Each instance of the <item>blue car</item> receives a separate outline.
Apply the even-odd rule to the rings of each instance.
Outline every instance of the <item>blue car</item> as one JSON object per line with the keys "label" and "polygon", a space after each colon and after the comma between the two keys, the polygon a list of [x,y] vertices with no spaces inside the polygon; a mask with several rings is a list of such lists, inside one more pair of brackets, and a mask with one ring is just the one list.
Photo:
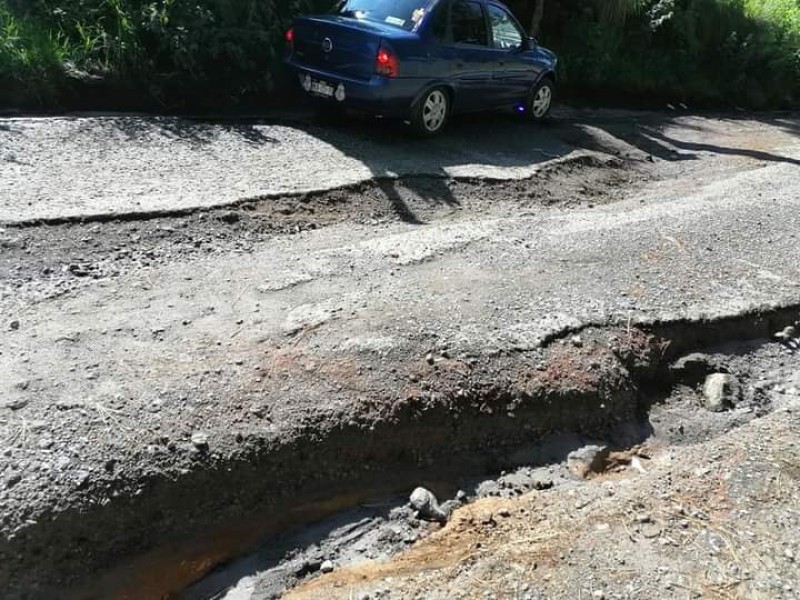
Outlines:
{"label": "blue car", "polygon": [[328,14],[302,17],[295,20],[286,34],[287,48],[286,64],[296,73],[299,85],[323,110],[352,109],[386,117],[405,119],[420,134],[430,136],[439,133],[453,113],[510,108],[537,120],[547,117],[555,93],[557,60],[554,53],[540,46],[528,36],[509,10],[497,0],[343,0]]}

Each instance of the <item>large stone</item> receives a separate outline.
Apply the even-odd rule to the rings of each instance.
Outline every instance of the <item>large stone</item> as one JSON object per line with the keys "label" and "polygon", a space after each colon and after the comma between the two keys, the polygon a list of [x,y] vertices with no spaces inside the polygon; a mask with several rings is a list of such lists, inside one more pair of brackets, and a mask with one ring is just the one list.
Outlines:
{"label": "large stone", "polygon": [[208,442],[208,436],[205,432],[197,431],[191,434],[191,441],[194,447],[198,450],[207,450],[209,445]]}
{"label": "large stone", "polygon": [[425,488],[419,487],[412,492],[409,500],[412,508],[417,511],[420,517],[424,519],[445,522],[448,517],[448,513],[440,507],[434,494]]}
{"label": "large stone", "polygon": [[605,469],[607,460],[609,456],[610,450],[606,445],[591,444],[582,447],[569,453],[567,460],[567,466],[572,473],[580,477],[585,478],[593,474],[602,473]]}
{"label": "large stone", "polygon": [[708,376],[705,381],[703,388],[703,397],[705,409],[715,412],[721,412],[733,406],[738,402],[740,394],[740,389],[737,381],[732,375],[723,373],[715,373]]}

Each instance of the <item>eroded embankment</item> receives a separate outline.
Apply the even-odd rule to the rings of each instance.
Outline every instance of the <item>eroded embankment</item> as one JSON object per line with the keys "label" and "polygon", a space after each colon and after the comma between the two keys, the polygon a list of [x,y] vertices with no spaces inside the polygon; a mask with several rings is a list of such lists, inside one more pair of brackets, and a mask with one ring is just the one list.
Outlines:
{"label": "eroded embankment", "polygon": [[426,480],[447,480],[457,476],[496,470],[514,463],[514,452],[554,431],[571,431],[599,436],[619,429],[620,424],[641,422],[647,411],[643,398],[672,384],[667,367],[674,358],[695,349],[732,340],[765,337],[798,319],[798,306],[704,322],[678,321],[635,327],[586,328],[577,339],[569,331],[541,351],[466,358],[430,354],[417,365],[396,365],[413,373],[407,395],[396,401],[364,397],[359,408],[319,415],[317,420],[305,422],[280,439],[256,436],[243,442],[246,450],[233,459],[203,464],[179,476],[139,482],[135,493],[118,496],[109,502],[61,512],[37,520],[1,545],[3,588],[8,598],[73,597],[157,598],[179,590],[221,562],[247,550],[266,535],[357,503],[379,490],[402,490]]}

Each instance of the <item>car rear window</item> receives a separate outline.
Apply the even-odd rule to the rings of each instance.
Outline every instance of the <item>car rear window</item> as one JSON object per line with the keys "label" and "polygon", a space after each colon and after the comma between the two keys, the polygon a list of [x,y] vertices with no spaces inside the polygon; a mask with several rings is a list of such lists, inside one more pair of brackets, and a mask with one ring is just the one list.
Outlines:
{"label": "car rear window", "polygon": [[383,23],[410,31],[414,30],[422,20],[431,6],[431,0],[341,0],[333,10],[333,13],[357,19]]}

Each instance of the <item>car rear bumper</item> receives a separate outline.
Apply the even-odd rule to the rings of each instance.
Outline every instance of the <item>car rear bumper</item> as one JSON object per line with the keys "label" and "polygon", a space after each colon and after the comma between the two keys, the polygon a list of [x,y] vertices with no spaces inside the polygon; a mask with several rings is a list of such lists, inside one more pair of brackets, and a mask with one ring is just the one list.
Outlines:
{"label": "car rear bumper", "polygon": [[[404,78],[388,78],[374,75],[367,80],[347,77],[340,74],[305,65],[291,57],[286,60],[286,64],[296,75],[295,80],[308,97],[314,100],[387,117],[405,117],[409,110],[419,88],[419,80]],[[303,84],[307,77],[312,81],[319,81],[327,83],[335,89],[342,85],[344,89],[344,99],[340,100],[334,97],[326,97],[306,90]]]}

